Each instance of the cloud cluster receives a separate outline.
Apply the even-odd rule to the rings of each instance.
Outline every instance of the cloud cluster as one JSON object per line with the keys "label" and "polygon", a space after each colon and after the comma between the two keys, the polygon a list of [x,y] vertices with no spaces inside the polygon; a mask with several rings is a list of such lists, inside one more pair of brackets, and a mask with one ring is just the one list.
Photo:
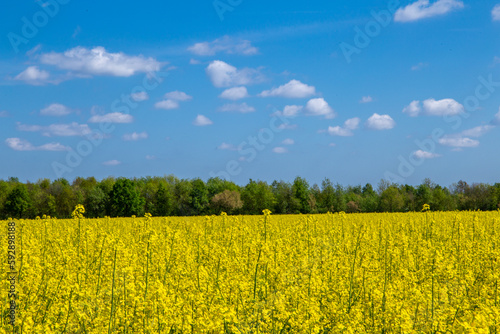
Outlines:
{"label": "cloud cluster", "polygon": [[72,112],[71,109],[61,104],[57,103],[53,103],[40,111],[40,115],[47,116],[64,116],[69,114]]}
{"label": "cloud cluster", "polygon": [[161,63],[151,57],[147,58],[141,55],[137,56],[130,56],[121,52],[117,53],[111,53],[101,46],[89,49],[79,46],[61,53],[53,52],[42,54],[40,58],[41,63],[54,66],[60,69],[67,70],[85,75],[104,75],[122,77],[129,77],[141,72],[146,73],[159,71],[162,65]]}
{"label": "cloud cluster", "polygon": [[368,129],[377,130],[389,130],[395,127],[396,124],[394,120],[388,115],[380,115],[376,113],[375,113],[366,121],[365,125]]}
{"label": "cloud cluster", "polygon": [[80,124],[73,122],[69,124],[52,124],[47,126],[35,125],[29,125],[17,123],[17,130],[27,132],[40,132],[44,136],[49,137],[58,136],[62,137],[79,136],[83,136],[91,134],[91,130],[87,124]]}
{"label": "cloud cluster", "polygon": [[352,118],[347,120],[342,127],[338,126],[332,127],[330,126],[328,129],[328,133],[333,136],[352,136],[354,135],[353,130],[359,129],[358,128],[361,121],[360,118],[355,117],[357,118]]}
{"label": "cloud cluster", "polygon": [[192,99],[192,96],[180,91],[174,91],[172,92],[167,93],[163,96],[167,99],[155,103],[155,108],[160,109],[168,110],[175,109],[179,108],[179,102],[187,101]]}
{"label": "cloud cluster", "polygon": [[416,117],[422,114],[430,116],[452,116],[460,114],[465,112],[464,106],[453,99],[446,99],[438,100],[432,99],[428,99],[422,102],[416,100],[411,102],[408,106],[403,109],[403,113],[405,113],[412,117]]}
{"label": "cloud cluster", "polygon": [[56,142],[50,143],[45,144],[40,146],[35,146],[29,142],[25,140],[18,138],[7,138],[5,142],[7,146],[14,150],[19,151],[69,151],[70,148],[61,144]]}

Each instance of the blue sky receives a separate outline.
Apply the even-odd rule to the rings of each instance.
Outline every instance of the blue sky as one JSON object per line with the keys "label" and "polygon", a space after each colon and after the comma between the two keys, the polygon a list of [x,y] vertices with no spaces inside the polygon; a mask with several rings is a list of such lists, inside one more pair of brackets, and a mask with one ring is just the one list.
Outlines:
{"label": "blue sky", "polygon": [[45,0],[11,4],[0,28],[0,154],[1,158],[0,179],[15,176],[23,180],[112,176],[136,177],[172,174],[182,178],[221,176],[243,185],[251,179],[292,181],[298,175],[318,184],[325,177],[345,185],[375,183],[384,178],[397,183],[419,184],[426,176],[444,186],[460,180],[494,183],[499,181],[500,71],[500,4],[495,1],[424,0],[414,1],[357,1],[353,2],[226,0],[188,2],[149,1],[145,3],[122,1],[119,5],[94,1]]}

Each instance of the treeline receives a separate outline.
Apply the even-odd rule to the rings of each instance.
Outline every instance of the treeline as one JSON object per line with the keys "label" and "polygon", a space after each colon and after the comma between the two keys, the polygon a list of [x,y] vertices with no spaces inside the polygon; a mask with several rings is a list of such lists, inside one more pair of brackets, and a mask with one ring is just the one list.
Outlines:
{"label": "treeline", "polygon": [[64,179],[53,180],[43,179],[35,183],[21,183],[16,177],[0,181],[0,218],[33,218],[45,215],[61,218],[68,218],[77,204],[83,204],[86,210],[85,216],[91,218],[108,216],[115,217],[143,216],[147,212],[157,216],[185,216],[218,214],[223,211],[229,214],[261,214],[263,209],[269,209],[275,214],[301,214],[335,212],[397,212],[420,211],[424,204],[429,204],[432,210],[440,211],[461,210],[497,210],[500,206],[500,184],[468,184],[462,180],[448,188],[434,184],[428,179],[418,186],[390,184],[382,179],[375,191],[371,184],[344,187],[326,179],[319,185],[315,184],[311,186],[304,178],[298,177],[292,183],[281,181],[275,181],[271,184],[261,181],[250,180],[245,186],[239,186],[232,182],[213,177],[206,182],[200,179],[180,179],[171,175],[163,177],[150,177],[130,179],[111,177],[98,181],[93,177],[76,179],[71,183]]}

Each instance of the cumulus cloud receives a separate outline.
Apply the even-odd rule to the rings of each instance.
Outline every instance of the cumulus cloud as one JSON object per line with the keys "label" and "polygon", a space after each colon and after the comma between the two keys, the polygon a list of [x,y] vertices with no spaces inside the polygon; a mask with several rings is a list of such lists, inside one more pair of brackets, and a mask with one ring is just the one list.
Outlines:
{"label": "cumulus cloud", "polygon": [[169,99],[161,101],[155,103],[155,108],[158,109],[163,109],[168,110],[175,109],[179,108],[179,103],[176,101]]}
{"label": "cumulus cloud", "polygon": [[41,70],[36,66],[30,66],[22,72],[17,75],[14,79],[19,81],[23,81],[29,84],[34,85],[41,85],[46,84],[48,80],[50,75],[49,72],[45,71],[46,70]]}
{"label": "cumulus cloud", "polygon": [[312,96],[316,94],[315,86],[310,86],[301,82],[297,80],[292,80],[286,84],[270,90],[263,91],[259,96],[264,97],[276,97],[297,98],[304,98]]}
{"label": "cumulus cloud", "polygon": [[263,76],[259,70],[252,69],[246,68],[239,70],[235,67],[229,64],[219,60],[214,60],[216,61],[211,62],[206,69],[206,73],[215,87],[228,87],[242,85],[246,85],[255,83],[263,81]]}
{"label": "cumulus cloud", "polygon": [[376,113],[374,113],[366,122],[366,127],[373,130],[389,130],[395,127],[396,124],[394,120],[388,115],[380,115]]}
{"label": "cumulus cloud", "polygon": [[294,145],[295,143],[295,141],[293,139],[289,138],[288,138],[282,141],[283,146],[284,145]]}
{"label": "cumulus cloud", "polygon": [[463,131],[457,134],[446,135],[439,139],[439,144],[456,148],[473,148],[479,146],[480,142],[477,140],[471,138],[478,138],[484,135],[496,127],[492,125],[483,125],[468,129]]}
{"label": "cumulus cloud", "polygon": [[137,56],[130,56],[121,52],[117,53],[112,53],[108,52],[101,46],[90,49],[79,46],[61,53],[54,52],[42,54],[39,59],[43,64],[52,65],[64,70],[67,70],[86,75],[105,75],[121,77],[129,77],[138,73],[147,73],[161,70],[162,64],[153,58],[147,58],[141,55]]}
{"label": "cumulus cloud", "polygon": [[288,152],[288,150],[286,148],[282,147],[274,147],[272,151],[277,154],[283,154]]}
{"label": "cumulus cloud", "polygon": [[140,91],[142,92],[132,93],[131,95],[132,99],[137,102],[141,102],[149,99],[149,96],[147,92],[145,91]]}
{"label": "cumulus cloud", "polygon": [[441,155],[434,153],[429,152],[421,150],[416,150],[418,151],[413,152],[413,156],[418,159],[431,159],[439,157],[441,157]]}
{"label": "cumulus cloud", "polygon": [[327,131],[330,135],[335,136],[352,136],[354,135],[353,130],[359,129],[358,128],[361,121],[360,118],[355,117],[357,118],[352,118],[347,120],[342,127],[338,126],[332,127],[330,126]]}
{"label": "cumulus cloud", "polygon": [[500,21],[500,4],[498,4],[492,9],[492,13],[491,11],[493,21]]}
{"label": "cumulus cloud", "polygon": [[336,116],[335,112],[323,98],[316,98],[308,101],[305,108],[307,112],[308,115],[317,116],[325,116],[326,119],[331,119],[335,117]]}
{"label": "cumulus cloud", "polygon": [[237,100],[242,99],[248,97],[248,92],[246,87],[242,86],[240,87],[236,87],[227,89],[221,93],[219,97],[225,99],[233,100]]}
{"label": "cumulus cloud", "polygon": [[121,161],[115,160],[111,160],[101,163],[106,166],[116,166],[121,164]]}
{"label": "cumulus cloud", "polygon": [[438,16],[444,15],[452,11],[464,8],[464,4],[462,1],[454,0],[438,0],[432,3],[428,0],[419,0],[415,2],[397,10],[394,17],[394,21],[399,22],[410,22],[428,18]]}
{"label": "cumulus cloud", "polygon": [[252,46],[250,41],[246,40],[239,39],[235,39],[228,36],[224,36],[211,42],[203,42],[197,43],[189,47],[188,50],[194,54],[201,56],[213,56],[219,53],[233,54],[246,55],[253,55],[258,54],[258,49]]}
{"label": "cumulus cloud", "polygon": [[244,113],[255,112],[255,108],[251,106],[250,106],[246,103],[242,103],[240,104],[226,104],[220,108],[219,107],[219,111],[224,112],[233,112]]}
{"label": "cumulus cloud", "polygon": [[212,125],[213,123],[210,119],[203,115],[200,115],[199,113],[193,122],[193,125],[198,126],[205,126]]}
{"label": "cumulus cloud", "polygon": [[408,106],[403,109],[403,113],[407,113],[409,116],[414,117],[424,114],[430,116],[452,116],[460,114],[466,111],[465,110],[464,106],[453,99],[446,99],[438,100],[432,99],[428,99],[422,102],[418,101],[412,101]]}
{"label": "cumulus cloud", "polygon": [[283,116],[289,118],[296,117],[303,108],[303,106],[293,105],[288,105],[284,107],[283,111],[277,111],[270,115],[273,116]]}
{"label": "cumulus cloud", "polygon": [[449,135],[451,136],[445,136],[439,139],[439,143],[442,145],[447,146],[458,148],[471,148],[479,146],[480,142],[477,140],[471,139],[471,138],[454,135]]}
{"label": "cumulus cloud", "polygon": [[110,113],[102,115],[96,115],[92,116],[89,120],[90,123],[132,123],[134,119],[131,115],[118,112],[113,112],[115,113]]}
{"label": "cumulus cloud", "polygon": [[56,142],[50,143],[45,144],[40,146],[35,146],[29,142],[25,140],[18,138],[7,138],[5,142],[6,142],[7,146],[14,150],[19,151],[66,151],[70,150],[70,148],[61,144]]}
{"label": "cumulus cloud", "polygon": [[128,141],[136,141],[149,138],[147,132],[142,132],[140,133],[134,132],[130,134],[126,134],[123,136],[123,140]]}
{"label": "cumulus cloud", "polygon": [[373,101],[373,98],[370,96],[364,96],[360,101],[360,103],[365,104],[365,103],[369,103]]}
{"label": "cumulus cloud", "polygon": [[52,124],[47,126],[33,125],[29,125],[17,123],[17,131],[34,132],[40,132],[44,136],[48,137],[57,136],[65,137],[74,136],[85,136],[91,134],[91,130],[87,124],[80,124],[73,122],[69,124]]}
{"label": "cumulus cloud", "polygon": [[72,112],[71,109],[61,104],[57,103],[53,103],[40,111],[40,115],[47,116],[64,116],[69,114]]}
{"label": "cumulus cloud", "polygon": [[184,92],[178,91],[174,91],[164,94],[165,98],[177,101],[187,101],[192,99],[192,96],[189,95]]}

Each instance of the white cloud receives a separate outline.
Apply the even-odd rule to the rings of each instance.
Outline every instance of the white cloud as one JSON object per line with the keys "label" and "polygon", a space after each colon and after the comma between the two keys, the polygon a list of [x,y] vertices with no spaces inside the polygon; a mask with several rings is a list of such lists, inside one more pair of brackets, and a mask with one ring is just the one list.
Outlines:
{"label": "white cloud", "polygon": [[492,124],[496,125],[500,125],[500,109],[499,112],[495,115],[493,121],[492,119]]}
{"label": "white cloud", "polygon": [[295,141],[293,139],[289,138],[288,138],[282,141],[283,146],[284,145],[294,145],[295,143]]}
{"label": "white cloud", "polygon": [[495,126],[489,125],[484,125],[482,126],[478,126],[471,129],[465,130],[461,133],[461,136],[467,137],[471,137],[475,138],[483,136],[485,134],[491,130],[495,128]]}
{"label": "white cloud", "polygon": [[211,42],[205,42],[197,43],[189,47],[188,51],[200,56],[212,56],[218,53],[234,54],[247,55],[254,55],[258,53],[258,49],[252,46],[250,41],[247,40],[235,39],[228,36],[224,36]]}
{"label": "white cloud", "polygon": [[102,115],[96,115],[92,116],[89,120],[90,123],[132,123],[134,119],[133,116],[130,115],[117,112],[113,112],[115,113],[110,113]]}
{"label": "white cloud", "polygon": [[399,8],[396,12],[394,18],[395,22],[410,22],[432,17],[446,14],[452,11],[464,8],[464,4],[462,1],[454,0],[437,0],[431,4],[429,0],[419,0],[403,8]]}
{"label": "white cloud", "polygon": [[126,134],[123,136],[123,140],[128,141],[137,141],[143,139],[147,139],[148,137],[148,136],[147,132],[142,132],[140,133],[134,132],[130,134]]}
{"label": "white cloud", "polygon": [[407,113],[409,116],[414,117],[418,116],[421,112],[422,110],[421,106],[420,101],[414,100],[416,101],[412,101],[408,106],[403,109],[403,113]]}
{"label": "white cloud", "polygon": [[473,148],[479,146],[480,142],[471,138],[479,138],[496,127],[492,125],[482,125],[484,126],[479,126],[469,129],[462,131],[461,133],[448,135],[443,136],[439,141],[441,145],[454,147],[456,150],[460,150],[462,148]]}
{"label": "white cloud", "polygon": [[277,111],[271,114],[271,116],[281,116],[289,118],[292,118],[298,115],[298,114],[303,108],[303,106],[292,105],[288,105],[284,107],[283,111]]}
{"label": "white cloud", "polygon": [[439,157],[441,157],[441,155],[434,153],[429,152],[421,150],[420,150],[413,152],[413,156],[417,158],[418,159],[431,159]]}
{"label": "white cloud", "polygon": [[146,73],[160,70],[162,64],[153,58],[146,58],[142,55],[136,56],[130,56],[121,52],[117,53],[110,53],[106,51],[104,47],[96,47],[92,49],[88,49],[79,46],[61,53],[52,52],[41,55],[40,60],[43,64],[53,65],[61,69],[73,71],[86,75],[106,75],[122,77],[129,77],[138,73],[142,72]]}
{"label": "white cloud", "polygon": [[288,150],[286,148],[282,147],[276,147],[271,150],[275,153],[279,154],[283,154],[288,152]]}
{"label": "white cloud", "polygon": [[428,99],[422,102],[418,101],[412,101],[408,106],[403,109],[403,113],[407,113],[409,116],[414,117],[418,116],[423,113],[423,114],[431,116],[452,116],[460,114],[464,112],[465,110],[464,106],[453,99],[446,99],[438,100],[432,99]]}
{"label": "white cloud", "polygon": [[353,134],[353,132],[351,130],[343,128],[339,126],[331,127],[330,125],[328,128],[328,133],[333,136],[352,136]]}
{"label": "white cloud", "polygon": [[40,132],[44,136],[48,137],[57,136],[69,137],[70,136],[83,136],[91,134],[91,130],[87,124],[80,124],[73,122],[69,124],[52,124],[48,126],[33,125],[29,125],[17,123],[17,131],[34,132]]}
{"label": "white cloud", "polygon": [[376,113],[375,113],[367,120],[366,124],[367,128],[374,130],[388,130],[394,128],[396,124],[394,120],[388,115],[380,115]]}
{"label": "white cloud", "polygon": [[498,4],[492,9],[492,13],[491,11],[493,21],[500,21],[500,4]]}
{"label": "white cloud", "polygon": [[9,112],[4,110],[5,111],[0,111],[0,118],[4,117],[8,117],[9,116]]}
{"label": "white cloud", "polygon": [[325,116],[325,118],[330,119],[334,118],[336,115],[334,111],[329,105],[323,98],[316,98],[308,101],[305,108],[308,114],[314,116]]}
{"label": "white cloud", "polygon": [[416,65],[412,66],[411,69],[413,71],[418,71],[423,69],[424,68],[428,67],[428,63],[425,63],[421,62]]}
{"label": "white cloud", "polygon": [[67,107],[61,104],[57,103],[53,103],[40,111],[40,114],[44,116],[64,116],[69,114],[73,111]]}
{"label": "white cloud", "polygon": [[106,166],[116,166],[121,164],[121,162],[117,160],[112,160],[108,161],[101,163]]}
{"label": "white cloud", "polygon": [[212,121],[205,116],[199,114],[195,119],[193,122],[193,125],[198,126],[205,126],[212,125],[213,123]]}
{"label": "white cloud", "polygon": [[327,130],[330,135],[335,136],[353,136],[354,133],[351,131],[358,129],[359,125],[361,121],[360,118],[355,117],[357,118],[353,118],[346,120],[343,126],[343,127],[338,126],[332,127],[330,126]]}
{"label": "white cloud", "polygon": [[18,151],[66,151],[70,150],[70,148],[61,144],[56,142],[52,143],[45,144],[40,146],[34,146],[29,142],[25,140],[18,138],[7,138],[5,142],[12,149]]}
{"label": "white cloud", "polygon": [[137,102],[141,102],[149,99],[149,96],[147,92],[145,91],[140,91],[142,92],[132,93],[131,95],[132,99]]}
{"label": "white cloud", "polygon": [[315,95],[316,91],[314,86],[310,86],[301,82],[297,80],[292,80],[286,84],[270,90],[263,91],[259,96],[264,97],[276,97],[297,98],[304,98]]}
{"label": "white cloud", "polygon": [[156,160],[156,156],[152,155],[146,155],[146,160]]}
{"label": "white cloud", "polygon": [[212,83],[215,87],[228,87],[242,85],[246,85],[263,81],[263,77],[258,70],[246,68],[239,70],[235,67],[220,60],[216,60],[211,62],[207,68],[206,67],[206,72],[210,79]]}
{"label": "white cloud", "polygon": [[364,96],[360,101],[360,103],[369,103],[373,101],[373,98],[370,96]]}
{"label": "white cloud", "polygon": [[193,65],[198,65],[202,63],[198,60],[192,58],[191,60],[190,58],[190,64]]}
{"label": "white cloud", "polygon": [[155,108],[158,109],[163,109],[168,110],[175,109],[179,108],[179,104],[178,102],[173,100],[168,99],[166,100],[160,101],[156,103],[155,104]]}
{"label": "white cloud", "polygon": [[45,71],[46,70],[41,70],[36,66],[31,66],[19,74],[14,78],[16,80],[23,81],[29,84],[34,85],[41,85],[47,82],[48,79],[50,75],[49,72]]}
{"label": "white cloud", "polygon": [[227,89],[221,93],[219,97],[224,99],[235,100],[242,99],[248,97],[248,92],[246,87],[242,86],[243,87],[236,87]]}
{"label": "white cloud", "polygon": [[355,117],[357,118],[352,118],[345,121],[344,126],[344,128],[351,130],[354,130],[358,128],[361,120],[360,119],[360,118]]}
{"label": "white cloud", "polygon": [[244,113],[255,112],[255,108],[251,106],[250,106],[246,103],[242,103],[240,104],[226,104],[220,108],[219,107],[219,111],[224,112],[233,112]]}
{"label": "white cloud", "polygon": [[450,135],[452,136],[445,136],[439,139],[439,142],[441,145],[454,147],[457,148],[471,148],[479,146],[480,142],[467,137],[463,137],[455,135]]}
{"label": "white cloud", "polygon": [[231,144],[229,144],[224,142],[216,148],[219,150],[224,150],[237,151],[238,149],[237,147]]}
{"label": "white cloud", "polygon": [[177,101],[187,101],[192,99],[192,96],[189,95],[184,92],[178,91],[175,91],[167,93],[164,96],[168,99],[174,100]]}

